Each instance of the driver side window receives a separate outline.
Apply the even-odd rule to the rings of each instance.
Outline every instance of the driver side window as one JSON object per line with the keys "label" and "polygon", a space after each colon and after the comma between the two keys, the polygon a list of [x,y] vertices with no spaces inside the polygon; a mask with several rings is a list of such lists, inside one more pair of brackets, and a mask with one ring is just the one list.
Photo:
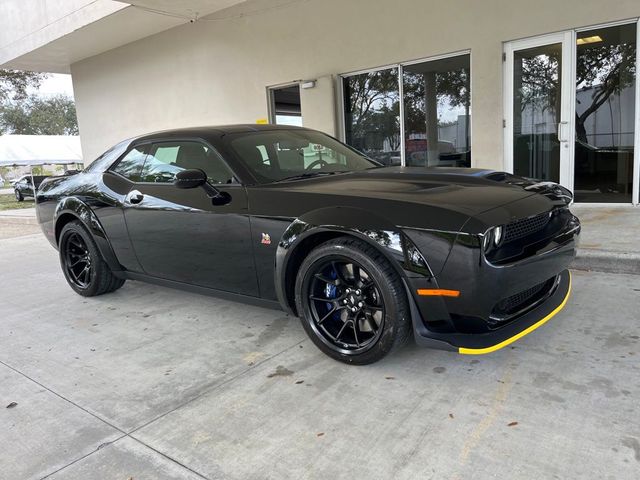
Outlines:
{"label": "driver side window", "polygon": [[161,142],[153,144],[142,169],[141,176],[141,182],[166,183],[173,183],[178,172],[188,169],[201,169],[206,173],[210,184],[221,184],[232,183],[234,179],[233,175],[220,156],[213,149],[202,143],[195,141],[181,141],[179,142]]}

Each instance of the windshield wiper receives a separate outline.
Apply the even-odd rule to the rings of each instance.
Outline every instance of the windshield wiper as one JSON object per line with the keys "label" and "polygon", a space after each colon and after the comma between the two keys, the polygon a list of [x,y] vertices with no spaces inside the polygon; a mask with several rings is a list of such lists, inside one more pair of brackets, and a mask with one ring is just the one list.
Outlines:
{"label": "windshield wiper", "polygon": [[274,183],[287,181],[292,180],[302,179],[314,177],[318,176],[333,175],[339,173],[347,173],[342,171],[323,171],[319,172],[308,172],[290,176],[274,181]]}

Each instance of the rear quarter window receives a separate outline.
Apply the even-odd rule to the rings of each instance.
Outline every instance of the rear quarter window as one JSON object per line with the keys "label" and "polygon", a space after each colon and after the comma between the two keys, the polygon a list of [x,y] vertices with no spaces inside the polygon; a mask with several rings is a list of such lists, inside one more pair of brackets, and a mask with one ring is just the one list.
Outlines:
{"label": "rear quarter window", "polygon": [[106,171],[126,150],[131,141],[130,139],[121,142],[106,151],[87,166],[83,171],[93,173]]}

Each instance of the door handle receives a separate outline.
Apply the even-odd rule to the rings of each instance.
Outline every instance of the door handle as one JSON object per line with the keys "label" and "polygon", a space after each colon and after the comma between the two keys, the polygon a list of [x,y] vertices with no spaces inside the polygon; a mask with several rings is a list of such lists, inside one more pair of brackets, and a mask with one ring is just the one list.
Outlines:
{"label": "door handle", "polygon": [[131,190],[127,195],[125,199],[125,201],[133,205],[141,203],[144,197],[142,193],[137,190]]}
{"label": "door handle", "polygon": [[568,142],[568,135],[565,134],[567,133],[565,130],[569,123],[568,121],[562,121],[558,123],[557,136],[559,142]]}

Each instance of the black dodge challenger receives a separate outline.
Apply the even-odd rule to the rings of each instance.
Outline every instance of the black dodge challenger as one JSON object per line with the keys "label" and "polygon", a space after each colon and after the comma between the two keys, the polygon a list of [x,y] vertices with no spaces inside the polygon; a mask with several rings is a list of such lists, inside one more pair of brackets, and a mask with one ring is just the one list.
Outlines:
{"label": "black dodge challenger", "polygon": [[385,167],[323,133],[303,128],[249,125],[170,130],[123,141],[103,154],[78,175],[46,179],[37,193],[37,214],[44,233],[59,253],[62,269],[71,289],[86,297],[118,290],[128,278],[279,307],[300,318],[309,337],[328,356],[357,365],[375,362],[413,336],[420,345],[471,354],[487,353],[502,348],[545,323],[566,305],[572,283],[567,268],[574,256],[580,230],[579,220],[569,211],[571,193],[557,184],[533,181],[501,172],[476,169]]}

